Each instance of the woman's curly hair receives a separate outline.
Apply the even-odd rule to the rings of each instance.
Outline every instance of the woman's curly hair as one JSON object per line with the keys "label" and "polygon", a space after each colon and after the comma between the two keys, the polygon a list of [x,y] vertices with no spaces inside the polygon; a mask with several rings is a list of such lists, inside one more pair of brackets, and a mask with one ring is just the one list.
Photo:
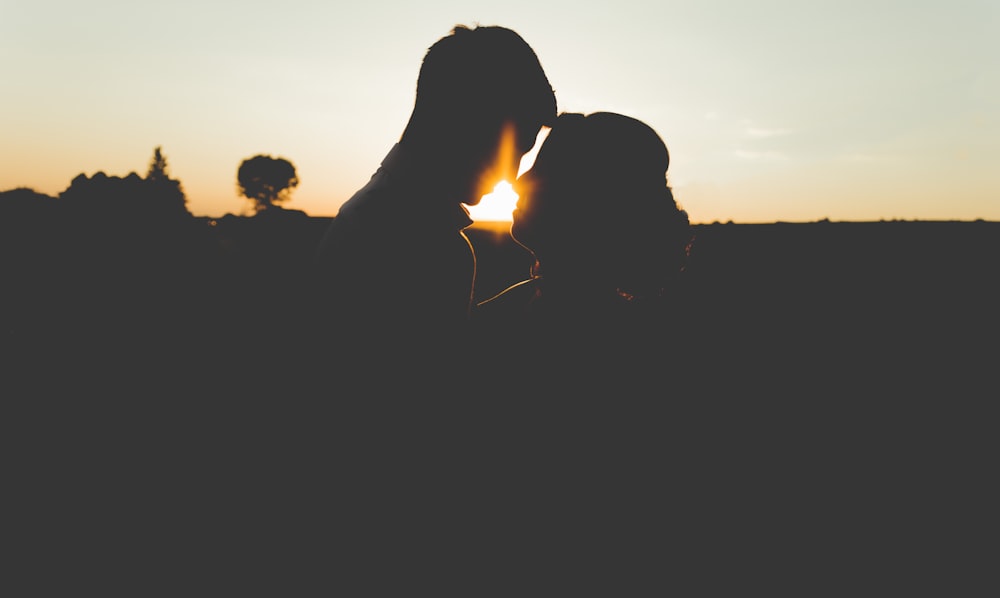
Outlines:
{"label": "woman's curly hair", "polygon": [[[670,157],[665,144],[657,133],[642,121],[613,112],[596,112],[591,114],[561,113],[543,144],[532,169],[536,185],[558,184],[558,189],[549,187],[545,195],[547,207],[539,217],[545,232],[537,240],[543,263],[563,267],[570,261],[559,252],[573,250],[573,259],[595,276],[600,276],[615,284],[622,296],[629,298],[660,297],[671,290],[686,267],[694,237],[687,212],[677,203],[667,179]],[[541,265],[536,263],[535,274],[541,274]]]}

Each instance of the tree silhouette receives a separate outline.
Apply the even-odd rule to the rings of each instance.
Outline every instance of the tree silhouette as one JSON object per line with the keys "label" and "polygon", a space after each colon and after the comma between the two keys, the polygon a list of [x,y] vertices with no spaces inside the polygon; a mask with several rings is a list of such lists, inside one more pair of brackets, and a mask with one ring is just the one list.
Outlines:
{"label": "tree silhouette", "polygon": [[239,193],[255,203],[253,207],[256,214],[262,212],[288,200],[291,192],[299,183],[294,164],[283,158],[275,158],[265,155],[257,155],[242,162],[238,170],[238,187]]}
{"label": "tree silhouette", "polygon": [[182,189],[180,181],[170,178],[166,159],[161,152],[161,146],[156,146],[145,180],[148,188],[147,193],[151,211],[161,217],[187,216],[191,215],[186,205],[187,201],[185,194]]}
{"label": "tree silhouette", "polygon": [[154,154],[147,173],[146,179],[150,181],[155,181],[169,178],[167,170],[168,169],[166,160],[161,151],[161,146],[157,146],[154,150]]}
{"label": "tree silhouette", "polygon": [[49,209],[57,202],[56,198],[36,191],[28,187],[19,187],[10,190],[0,191],[0,213],[7,214],[21,214],[34,213]]}
{"label": "tree silhouette", "polygon": [[125,221],[133,218],[143,205],[141,201],[144,194],[144,181],[134,172],[130,172],[126,177],[110,176],[101,170],[89,177],[82,173],[73,178],[68,188],[59,194],[60,200],[75,216],[88,219]]}
{"label": "tree silhouette", "polygon": [[187,207],[187,199],[180,182],[169,176],[166,159],[158,146],[154,151],[146,177],[141,177],[134,171],[124,177],[107,175],[102,170],[89,177],[82,172],[72,180],[69,187],[59,195],[65,206],[79,216],[110,219],[135,225],[169,226],[173,223],[186,221],[193,217]]}

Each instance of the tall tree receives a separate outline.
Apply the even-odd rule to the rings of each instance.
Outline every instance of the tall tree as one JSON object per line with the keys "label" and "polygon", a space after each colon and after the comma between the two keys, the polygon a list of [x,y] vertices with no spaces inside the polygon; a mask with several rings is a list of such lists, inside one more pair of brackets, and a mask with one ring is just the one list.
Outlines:
{"label": "tall tree", "polygon": [[146,177],[146,180],[152,181],[156,181],[165,179],[169,179],[168,168],[166,158],[162,155],[161,148],[163,146],[157,146],[154,151]]}
{"label": "tall tree", "polygon": [[291,192],[299,183],[294,165],[289,161],[280,157],[276,158],[261,154],[244,160],[238,169],[237,178],[239,193],[254,202],[253,208],[256,214],[273,207],[290,199]]}
{"label": "tall tree", "polygon": [[151,202],[150,206],[154,212],[162,216],[191,216],[187,206],[187,199],[179,181],[171,178],[169,174],[167,161],[161,150],[161,146],[156,146],[145,179],[148,190],[148,198]]}

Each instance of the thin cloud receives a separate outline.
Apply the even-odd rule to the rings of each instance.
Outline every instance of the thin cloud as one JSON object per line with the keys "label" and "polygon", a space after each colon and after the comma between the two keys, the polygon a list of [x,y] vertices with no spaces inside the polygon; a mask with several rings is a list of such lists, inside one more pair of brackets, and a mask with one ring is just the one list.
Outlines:
{"label": "thin cloud", "polygon": [[792,131],[788,129],[771,129],[751,127],[745,130],[745,134],[750,137],[759,138],[767,138],[787,135],[791,133]]}
{"label": "thin cloud", "polygon": [[787,155],[783,153],[775,151],[757,151],[737,150],[733,153],[739,159],[751,161],[766,161],[771,162],[786,161],[789,159]]}
{"label": "thin cloud", "polygon": [[862,153],[858,153],[845,154],[841,158],[842,160],[850,162],[861,163],[881,163],[894,161],[899,157],[892,154],[882,154]]}

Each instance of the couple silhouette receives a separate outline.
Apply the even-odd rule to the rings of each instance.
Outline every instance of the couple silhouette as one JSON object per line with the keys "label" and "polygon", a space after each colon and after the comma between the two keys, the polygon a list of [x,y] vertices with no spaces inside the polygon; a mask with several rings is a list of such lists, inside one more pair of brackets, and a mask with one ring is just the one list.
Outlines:
{"label": "couple silhouette", "polygon": [[[435,363],[452,370],[483,361],[467,348],[489,349],[490,359],[502,359],[513,351],[545,346],[546,340],[577,348],[582,337],[595,338],[599,334],[632,334],[663,313],[684,264],[693,237],[686,212],[676,204],[666,177],[670,156],[659,134],[637,118],[610,112],[587,114],[558,111],[556,96],[535,52],[518,33],[502,26],[457,26],[428,49],[418,74],[415,102],[406,127],[367,184],[343,204],[320,243],[317,259],[317,314],[324,331],[323,342],[334,357],[361,367],[371,363],[420,364],[416,371],[442,375]],[[466,205],[473,206],[501,180],[513,181],[520,198],[510,231],[512,238],[533,256],[535,264],[528,276],[487,301],[475,302],[476,251],[463,230],[472,224]],[[519,164],[545,127],[550,129],[531,170],[517,179]],[[614,345],[616,340],[602,337],[601,344]]]}
{"label": "couple silhouette", "polygon": [[[643,383],[618,366],[632,363],[645,336],[661,335],[693,237],[686,213],[676,204],[666,177],[670,158],[662,138],[644,122],[623,114],[559,112],[555,93],[534,51],[518,33],[502,26],[457,26],[428,49],[420,68],[413,111],[403,132],[367,183],[343,204],[320,242],[316,261],[317,309],[325,352],[318,369],[342,391],[328,402],[333,412],[320,415],[321,436],[356,448],[341,470],[364,471],[339,482],[337,500],[356,516],[349,535],[359,541],[388,537],[417,563],[440,558],[457,575],[474,572],[473,595],[497,578],[515,581],[547,560],[548,575],[594,578],[569,571],[585,563],[598,563],[620,583],[648,581],[650,548],[661,522],[662,397],[641,393],[641,401],[620,400],[623,386]],[[509,234],[535,258],[530,272],[491,299],[476,301],[476,250],[463,230],[473,224],[466,206],[475,204],[501,180],[512,181],[520,197]],[[532,149],[544,128],[549,130],[531,170],[517,177],[521,158]],[[644,571],[623,574],[615,565]],[[663,363],[655,362],[652,371],[661,376]]]}

